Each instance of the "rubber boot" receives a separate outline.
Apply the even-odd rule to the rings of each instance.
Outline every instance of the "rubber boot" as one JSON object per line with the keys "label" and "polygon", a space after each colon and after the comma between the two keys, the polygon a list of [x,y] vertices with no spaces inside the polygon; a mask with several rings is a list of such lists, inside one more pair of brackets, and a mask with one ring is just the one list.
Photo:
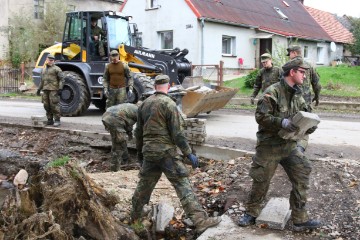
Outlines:
{"label": "rubber boot", "polygon": [[253,216],[246,213],[245,212],[244,216],[240,217],[238,223],[238,225],[244,227],[248,226],[256,224],[255,223],[256,217]]}
{"label": "rubber boot", "polygon": [[61,125],[60,120],[61,119],[56,119],[54,123],[54,127],[59,127]]}
{"label": "rubber boot", "polygon": [[296,231],[302,231],[310,229],[314,229],[318,228],[322,226],[322,223],[320,221],[316,220],[309,220],[306,222],[298,224],[294,224],[293,226],[293,230]]}
{"label": "rubber boot", "polygon": [[46,126],[47,125],[53,125],[54,123],[53,119],[48,119],[47,122]]}

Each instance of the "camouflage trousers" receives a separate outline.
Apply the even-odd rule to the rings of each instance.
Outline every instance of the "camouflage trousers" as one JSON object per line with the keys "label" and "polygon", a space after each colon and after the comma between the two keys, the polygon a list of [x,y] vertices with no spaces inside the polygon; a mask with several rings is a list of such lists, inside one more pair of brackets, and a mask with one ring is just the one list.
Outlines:
{"label": "camouflage trousers", "polygon": [[127,146],[127,135],[125,131],[125,130],[120,129],[120,126],[114,126],[111,121],[111,119],[116,120],[116,118],[111,116],[111,114],[106,112],[103,117],[103,123],[104,125],[106,130],[110,132],[112,142],[111,157],[111,169],[114,171],[118,171],[120,167],[120,165],[124,163],[128,163],[129,159],[129,156]]}
{"label": "camouflage trousers", "polygon": [[109,88],[109,96],[106,101],[106,109],[112,106],[124,103],[128,100],[127,99],[126,87],[122,88]]}
{"label": "camouflage trousers", "polygon": [[180,159],[179,159],[169,154],[164,157],[159,157],[156,159],[150,159],[145,156],[143,164],[139,174],[140,179],[138,183],[132,199],[132,205],[131,218],[134,220],[141,218],[142,209],[144,205],[149,203],[150,197],[163,172],[175,189],[178,197],[186,214],[188,215],[193,222],[197,219],[207,217],[207,214],[202,207],[195,195],[188,177],[189,174],[187,169]]}
{"label": "camouflage trousers", "polygon": [[296,148],[297,144],[296,142],[287,142],[289,143],[274,146],[262,145],[257,146],[256,151],[249,174],[253,180],[252,188],[246,206],[247,213],[255,217],[259,215],[261,210],[261,206],[269,189],[270,182],[274,174],[278,164],[282,165],[292,185],[292,189],[290,195],[290,204],[292,219],[295,224],[306,222],[308,219],[308,214],[305,207],[307,200],[307,190],[309,187],[309,176],[311,172],[311,166],[309,161],[302,152]]}
{"label": "camouflage trousers", "polygon": [[47,119],[51,119],[55,118],[55,120],[60,120],[61,115],[60,112],[60,108],[59,101],[60,103],[60,98],[58,95],[56,90],[43,90],[42,101],[44,108],[46,111],[46,113]]}

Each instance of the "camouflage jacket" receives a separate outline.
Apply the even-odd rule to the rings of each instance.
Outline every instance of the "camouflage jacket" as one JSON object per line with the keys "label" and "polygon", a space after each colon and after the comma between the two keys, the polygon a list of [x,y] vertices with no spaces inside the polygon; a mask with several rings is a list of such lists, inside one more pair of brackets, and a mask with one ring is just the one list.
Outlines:
{"label": "camouflage jacket", "polygon": [[[133,126],[137,121],[137,114],[138,108],[135,104],[127,103],[123,103],[125,104],[121,104],[113,106],[108,108],[104,114],[102,120],[103,121],[107,123],[107,125],[117,128],[117,131],[122,132],[130,132],[133,130]],[[111,117],[106,117],[108,116],[113,116]]]}
{"label": "camouflage jacket", "polygon": [[[311,66],[311,64],[305,61],[303,62],[308,65],[310,68],[307,70],[306,71],[302,86],[301,86],[303,94],[303,96],[306,102],[310,107],[312,99],[311,95],[311,91],[310,87],[312,86],[313,91],[315,96],[319,96],[320,94],[321,89],[320,80],[319,76],[315,69]],[[297,58],[301,58],[299,55],[298,57],[294,57]]]}
{"label": "camouflage jacket", "polygon": [[41,80],[39,88],[41,90],[58,90],[63,88],[64,82],[64,78],[62,70],[57,66],[55,65],[50,66],[46,64],[42,72],[41,76]]}
{"label": "camouflage jacket", "polygon": [[91,29],[91,36],[93,39],[93,36],[98,36],[102,35],[104,38],[106,34],[103,30],[103,29],[98,26],[91,26],[90,31]]}
{"label": "camouflage jacket", "polygon": [[124,75],[126,83],[125,83],[128,88],[129,86],[129,90],[133,90],[133,84],[134,86],[133,79],[130,73],[130,69],[127,64],[120,61],[117,63],[110,63],[106,65],[105,70],[103,76],[103,85],[104,89],[109,89],[110,85],[110,82],[111,74],[109,71],[109,65],[112,64],[122,64],[124,68]]}
{"label": "camouflage jacket", "polygon": [[160,92],[155,92],[153,95],[146,99],[139,108],[137,125],[135,131],[137,146],[138,151],[143,153],[144,157],[150,156],[151,157],[162,156],[167,151],[176,156],[176,145],[185,156],[191,153],[191,149],[184,135],[183,131],[181,115],[177,108],[176,103],[167,94]]}
{"label": "camouflage jacket", "polygon": [[308,107],[302,95],[302,92],[299,86],[290,87],[285,81],[283,76],[279,82],[272,85],[267,89],[265,91],[260,99],[259,98],[255,115],[256,120],[259,125],[257,135],[257,144],[266,145],[273,145],[282,144],[288,141],[293,141],[291,140],[285,140],[278,136],[278,132],[282,127],[281,123],[282,119],[291,117],[299,111],[308,111]]}
{"label": "camouflage jacket", "polygon": [[261,89],[263,93],[270,85],[279,82],[280,78],[281,77],[283,72],[281,68],[273,66],[270,68],[262,68],[259,72],[256,78],[253,89],[253,93],[252,93],[251,97],[255,98],[258,94]]}

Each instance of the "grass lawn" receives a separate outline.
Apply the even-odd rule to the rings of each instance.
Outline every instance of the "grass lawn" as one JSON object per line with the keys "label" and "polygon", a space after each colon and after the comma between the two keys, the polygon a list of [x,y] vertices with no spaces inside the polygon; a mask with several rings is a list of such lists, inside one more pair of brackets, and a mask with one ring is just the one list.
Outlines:
{"label": "grass lawn", "polygon": [[[343,65],[342,66],[332,67],[320,67],[316,68],[320,76],[320,82],[322,86],[321,95],[331,96],[348,97],[360,97],[360,66],[354,66],[350,67]],[[224,86],[229,87],[238,88],[240,89],[236,96],[240,97],[248,97],[252,94],[252,89],[246,88],[244,82],[245,77],[241,77],[224,83]]]}

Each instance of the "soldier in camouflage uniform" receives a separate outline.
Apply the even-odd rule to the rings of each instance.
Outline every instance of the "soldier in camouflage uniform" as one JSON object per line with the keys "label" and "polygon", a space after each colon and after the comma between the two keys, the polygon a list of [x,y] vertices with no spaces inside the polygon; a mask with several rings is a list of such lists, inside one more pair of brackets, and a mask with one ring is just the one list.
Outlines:
{"label": "soldier in camouflage uniform", "polygon": [[128,163],[129,157],[127,146],[127,136],[131,140],[133,136],[132,135],[133,126],[137,120],[137,112],[138,108],[135,104],[127,103],[116,105],[111,107],[106,110],[102,117],[102,121],[104,125],[106,130],[110,132],[111,137],[112,141],[112,150],[111,171],[118,171],[121,164],[124,163]]}
{"label": "soldier in camouflage uniform", "polygon": [[270,54],[268,53],[264,53],[266,54],[261,55],[261,60],[263,67],[259,72],[256,78],[253,89],[254,89],[250,99],[252,104],[256,103],[255,102],[255,98],[258,94],[260,90],[263,92],[271,85],[275,83],[279,82],[280,78],[282,74],[283,73],[281,68],[272,65],[272,58]]}
{"label": "soldier in camouflage uniform", "polygon": [[140,179],[136,189],[132,198],[132,206],[131,217],[133,221],[140,220],[143,206],[149,202],[152,191],[163,172],[175,189],[186,214],[188,215],[195,225],[198,232],[201,232],[210,227],[218,224],[222,219],[218,217],[208,217],[206,213],[198,201],[192,189],[192,186],[188,178],[189,173],[177,151],[177,146],[186,157],[191,161],[193,168],[198,167],[198,161],[197,156],[193,155],[190,147],[184,135],[181,123],[181,115],[178,110],[175,102],[167,93],[170,86],[168,75],[160,75],[155,78],[155,93],[143,102],[138,111],[138,120],[135,132],[137,150],[143,154],[144,160],[139,175]]}
{"label": "soldier in camouflage uniform", "polygon": [[[319,97],[321,89],[320,81],[319,76],[315,69],[308,63],[304,60],[305,64],[309,65],[309,69],[307,69],[304,78],[304,82],[302,86],[301,85],[303,96],[308,106],[309,111],[311,112],[312,108],[310,103],[315,102],[315,106],[318,106],[319,102]],[[300,46],[296,45],[293,45],[288,48],[287,49],[288,53],[287,56],[289,56],[291,60],[292,59],[302,59],[302,51]],[[304,152],[308,145],[309,136],[304,136],[304,138],[298,141],[298,147]],[[314,97],[315,98],[311,99],[311,92],[310,87],[311,85],[314,93]]]}
{"label": "soldier in camouflage uniform", "polygon": [[[304,78],[304,82],[302,86],[301,87],[303,94],[303,96],[307,104],[310,106],[312,102],[315,102],[315,106],[318,106],[319,102],[319,97],[321,89],[320,81],[319,76],[315,69],[310,64],[305,61],[304,60],[305,64],[309,65],[309,69],[307,69]],[[302,58],[302,51],[300,46],[296,45],[293,45],[288,48],[287,49],[288,54],[286,55],[290,57],[290,60],[297,58]],[[314,93],[314,97],[315,98],[311,99],[311,89],[310,91],[311,85]]]}
{"label": "soldier in camouflage uniform", "polygon": [[[298,127],[291,122],[291,117],[299,111],[308,111],[308,106],[303,98],[300,86],[303,82],[304,74],[308,68],[301,59],[295,59],[288,62],[282,67],[284,75],[279,82],[269,87],[263,94],[258,103],[255,115],[256,120],[259,125],[259,129],[257,133],[257,141],[256,152],[249,174],[253,180],[252,188],[246,206],[246,212],[244,216],[239,219],[239,226],[246,226],[255,224],[255,220],[258,216],[261,210],[261,205],[265,198],[272,178],[277,168],[278,164],[282,165],[292,185],[292,190],[290,194],[290,204],[294,231],[301,231],[307,229],[314,229],[321,225],[319,221],[309,219],[307,211],[305,207],[307,200],[307,190],[309,187],[309,178],[311,170],[311,166],[309,161],[306,157],[297,147],[297,142],[294,140],[281,138],[278,134],[279,130],[284,129],[290,132],[298,131]],[[306,133],[310,134],[314,132],[316,127],[310,128]]]}
{"label": "soldier in camouflage uniform", "polygon": [[[60,104],[59,106],[61,92],[64,84],[64,78],[62,70],[54,64],[54,57],[52,54],[48,54],[46,63],[41,75],[41,81],[39,87],[37,91],[37,95],[40,96],[40,91],[43,90],[42,100],[48,121],[47,120],[47,125],[60,126],[60,115],[61,117],[60,108]],[[55,122],[53,121],[55,117]]]}
{"label": "soldier in camouflage uniform", "polygon": [[104,37],[106,36],[106,32],[101,28],[97,25],[98,18],[92,17],[91,20],[91,24],[90,28],[91,32],[90,31],[91,36],[90,47],[90,55],[95,56],[93,55],[97,55],[103,57],[105,56],[105,50],[104,45],[100,38],[101,36]]}
{"label": "soldier in camouflage uniform", "polygon": [[[131,99],[133,88],[133,80],[130,74],[130,70],[127,64],[120,62],[119,58],[119,54],[117,50],[112,50],[110,54],[111,63],[106,65],[105,70],[103,77],[103,81],[104,93],[107,98],[106,103],[106,108],[119,104],[126,102],[127,98]],[[126,88],[128,88],[128,92],[126,92]]]}

